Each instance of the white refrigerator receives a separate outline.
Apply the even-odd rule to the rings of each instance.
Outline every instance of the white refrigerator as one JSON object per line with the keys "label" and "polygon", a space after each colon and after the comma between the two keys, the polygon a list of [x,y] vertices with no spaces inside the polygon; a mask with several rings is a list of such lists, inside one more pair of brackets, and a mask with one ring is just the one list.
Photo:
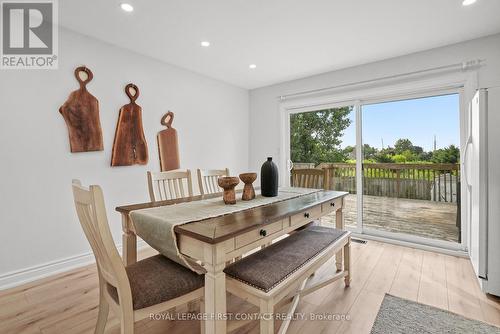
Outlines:
{"label": "white refrigerator", "polygon": [[471,260],[482,290],[486,293],[500,296],[500,130],[492,126],[488,129],[488,125],[500,124],[500,88],[479,89],[469,103],[468,116],[468,130],[467,141],[462,158],[463,168],[463,181],[465,185],[466,194],[463,198],[466,205],[466,220],[468,236],[468,250]]}

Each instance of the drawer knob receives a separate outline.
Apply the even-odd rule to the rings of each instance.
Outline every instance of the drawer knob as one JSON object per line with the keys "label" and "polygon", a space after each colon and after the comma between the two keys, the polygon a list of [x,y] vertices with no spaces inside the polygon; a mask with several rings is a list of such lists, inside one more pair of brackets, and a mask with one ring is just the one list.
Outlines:
{"label": "drawer knob", "polygon": [[334,201],[333,203],[332,201],[330,204],[331,207],[334,207],[335,205]]}
{"label": "drawer knob", "polygon": [[311,217],[310,216],[310,215],[307,211],[305,214],[304,212],[304,217],[307,218]]}
{"label": "drawer knob", "polygon": [[261,229],[259,233],[261,236],[265,237],[267,235],[267,231],[263,229]]}

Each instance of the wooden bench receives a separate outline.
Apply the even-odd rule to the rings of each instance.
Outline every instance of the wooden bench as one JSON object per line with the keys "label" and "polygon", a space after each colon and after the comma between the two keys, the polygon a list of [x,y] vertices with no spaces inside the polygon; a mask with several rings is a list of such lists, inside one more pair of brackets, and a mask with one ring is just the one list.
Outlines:
{"label": "wooden bench", "polygon": [[[225,268],[227,291],[239,297],[244,299],[260,308],[260,334],[274,334],[274,309],[291,302],[289,311],[279,330],[280,334],[285,333],[301,297],[311,293],[343,277],[348,288],[351,280],[350,269],[350,232],[321,226],[310,226],[305,229],[297,232],[284,239]],[[337,254],[343,247],[344,253],[343,266],[336,263],[337,271],[334,275],[319,283],[306,287],[308,279],[326,262]]]}

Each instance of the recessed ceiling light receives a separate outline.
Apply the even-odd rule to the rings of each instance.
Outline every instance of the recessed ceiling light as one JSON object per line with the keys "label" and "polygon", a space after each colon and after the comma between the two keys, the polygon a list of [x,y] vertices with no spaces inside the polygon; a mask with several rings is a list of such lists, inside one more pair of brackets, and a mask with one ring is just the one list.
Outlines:
{"label": "recessed ceiling light", "polygon": [[203,41],[200,43],[202,47],[208,47],[210,46],[210,42],[208,41]]}
{"label": "recessed ceiling light", "polygon": [[126,11],[127,12],[132,12],[134,9],[132,5],[127,3],[122,3],[120,6],[122,10]]}
{"label": "recessed ceiling light", "polygon": [[463,6],[468,6],[473,4],[478,0],[463,0],[463,3],[462,1]]}
{"label": "recessed ceiling light", "polygon": [[250,64],[249,67],[251,69],[255,69],[257,67],[256,64]]}

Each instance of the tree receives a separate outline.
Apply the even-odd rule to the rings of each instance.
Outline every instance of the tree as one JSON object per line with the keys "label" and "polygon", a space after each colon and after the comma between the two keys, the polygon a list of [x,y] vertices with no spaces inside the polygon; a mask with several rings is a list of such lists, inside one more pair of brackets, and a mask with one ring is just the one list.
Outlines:
{"label": "tree", "polygon": [[374,157],[374,160],[378,163],[391,163],[395,162],[393,158],[394,155],[392,155],[385,153],[381,151],[382,152],[378,152]]}
{"label": "tree", "polygon": [[460,152],[458,148],[454,145],[450,145],[449,147],[441,149],[439,149],[433,152],[431,160],[434,163],[458,163],[459,161],[460,156]]}
{"label": "tree", "polygon": [[418,156],[413,152],[409,150],[406,150],[402,152],[402,153],[394,155],[392,158],[397,163],[402,163],[413,162],[418,161]]}
{"label": "tree", "polygon": [[420,155],[424,153],[424,151],[422,147],[418,146],[412,146],[412,150],[411,148],[412,153],[416,155]]}
{"label": "tree", "polygon": [[[305,162],[318,164],[324,162],[343,162],[356,159],[356,146],[347,146],[343,149],[340,148],[344,131],[352,124],[348,116],[352,111],[352,107],[343,107],[310,112],[300,113],[291,115],[290,122],[291,159],[295,162]],[[394,147],[388,146],[380,150],[367,144],[363,144],[363,155],[365,160],[380,163],[404,163],[426,161],[437,163],[458,163],[460,158],[459,149],[454,145],[431,152],[426,152],[422,147],[414,145],[409,138],[400,138],[395,142]]]}
{"label": "tree", "polygon": [[418,160],[423,161],[430,161],[432,157],[432,152],[424,152],[420,154],[419,155]]}
{"label": "tree", "polygon": [[355,160],[356,158],[356,150],[355,146],[346,146],[343,151],[348,160],[349,159]]}
{"label": "tree", "polygon": [[401,154],[405,151],[413,151],[414,147],[412,143],[409,139],[399,139],[395,142],[394,147],[396,155],[397,154]]}
{"label": "tree", "polygon": [[368,160],[370,159],[374,159],[376,154],[378,153],[378,150],[374,147],[373,147],[368,144],[364,144],[363,147],[363,152],[364,158]]}
{"label": "tree", "polygon": [[322,110],[318,111],[292,114],[290,118],[290,132],[291,158],[293,162],[312,162],[316,164],[323,162],[341,162],[346,160],[349,153],[340,148],[341,140],[344,130],[348,128],[352,121],[348,117],[352,110],[352,107],[342,107]]}
{"label": "tree", "polygon": [[392,147],[388,146],[388,147],[382,149],[379,153],[381,154],[385,154],[390,156],[394,156],[396,153],[395,149]]}

